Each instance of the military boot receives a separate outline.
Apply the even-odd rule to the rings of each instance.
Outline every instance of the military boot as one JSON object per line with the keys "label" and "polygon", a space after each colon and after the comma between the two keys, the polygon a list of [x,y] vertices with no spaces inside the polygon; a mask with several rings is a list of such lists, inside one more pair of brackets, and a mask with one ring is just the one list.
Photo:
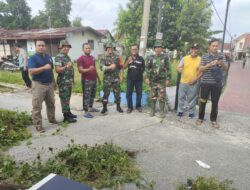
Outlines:
{"label": "military boot", "polygon": [[123,109],[120,107],[120,103],[117,103],[117,108],[116,108],[118,112],[123,113]]}
{"label": "military boot", "polygon": [[156,105],[156,101],[151,101],[151,106],[150,117],[156,116],[155,115]]}
{"label": "military boot", "polygon": [[73,118],[77,118],[77,115],[71,113],[71,111],[69,111],[69,117]]}
{"label": "military boot", "polygon": [[104,114],[108,111],[107,108],[107,103],[103,103],[103,108],[101,112],[103,114]]}
{"label": "military boot", "polygon": [[160,118],[165,118],[166,114],[165,116],[165,108],[164,110],[165,106],[165,102],[160,101],[159,103],[160,111]]}
{"label": "military boot", "polygon": [[64,117],[64,118],[63,122],[74,123],[77,121],[77,120],[71,117],[70,116],[69,112],[65,113],[63,113]]}

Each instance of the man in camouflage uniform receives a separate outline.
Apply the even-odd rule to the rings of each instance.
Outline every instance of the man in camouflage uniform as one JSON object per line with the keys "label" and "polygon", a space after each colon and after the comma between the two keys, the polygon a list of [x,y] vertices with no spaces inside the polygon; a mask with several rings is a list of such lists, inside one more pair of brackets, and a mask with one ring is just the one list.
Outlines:
{"label": "man in camouflage uniform", "polygon": [[171,74],[169,62],[168,58],[166,55],[162,54],[162,45],[160,41],[156,41],[154,46],[155,54],[155,55],[150,56],[147,61],[146,68],[146,75],[145,80],[146,84],[148,84],[150,88],[151,108],[150,116],[154,116],[155,114],[155,110],[157,99],[159,100],[160,112],[160,117],[163,118],[165,117],[165,113],[164,111],[165,105],[167,102],[166,88],[169,84],[170,78],[171,78]]}
{"label": "man in camouflage uniform", "polygon": [[104,70],[103,87],[103,93],[104,91],[103,100],[103,108],[101,112],[103,114],[105,114],[107,111],[108,98],[110,93],[111,87],[112,87],[114,93],[115,99],[115,101],[117,105],[117,111],[121,113],[123,112],[123,111],[120,106],[120,83],[119,74],[116,69],[118,66],[119,68],[119,57],[114,53],[113,52],[113,48],[112,44],[107,44],[106,47],[106,51],[102,59],[101,60],[101,65],[100,63],[101,69],[103,72]]}
{"label": "man in camouflage uniform", "polygon": [[74,72],[73,65],[69,56],[68,55],[69,50],[72,46],[66,40],[62,40],[59,46],[60,52],[55,58],[55,69],[58,74],[57,81],[57,82],[59,89],[59,95],[61,103],[62,111],[62,112],[64,116],[64,122],[68,122],[71,123],[76,122],[76,115],[72,114],[70,110],[70,100],[72,88],[74,80]]}

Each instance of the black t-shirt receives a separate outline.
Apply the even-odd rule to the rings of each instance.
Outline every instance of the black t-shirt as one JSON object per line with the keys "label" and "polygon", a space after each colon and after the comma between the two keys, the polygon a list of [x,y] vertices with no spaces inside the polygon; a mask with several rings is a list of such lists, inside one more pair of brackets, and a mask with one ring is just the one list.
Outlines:
{"label": "black t-shirt", "polygon": [[128,66],[128,73],[127,78],[130,80],[134,80],[132,81],[139,80],[143,80],[143,73],[145,69],[145,62],[143,58],[144,57],[142,57],[138,55],[136,58],[131,58],[133,59],[132,64],[131,62]]}

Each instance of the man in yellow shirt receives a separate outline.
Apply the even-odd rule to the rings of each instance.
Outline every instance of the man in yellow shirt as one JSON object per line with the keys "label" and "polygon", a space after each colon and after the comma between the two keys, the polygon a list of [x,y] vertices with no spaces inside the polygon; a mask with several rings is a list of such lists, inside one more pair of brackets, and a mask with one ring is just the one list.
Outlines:
{"label": "man in yellow shirt", "polygon": [[199,55],[199,45],[195,43],[191,46],[190,50],[190,54],[184,57],[180,62],[177,68],[177,71],[181,73],[181,78],[179,87],[178,98],[178,103],[177,116],[181,118],[183,116],[185,101],[189,102],[188,103],[189,109],[189,118],[193,118],[195,113],[195,107],[197,99],[197,94],[198,86],[197,82],[201,76],[201,74],[199,71],[199,67],[201,59]]}

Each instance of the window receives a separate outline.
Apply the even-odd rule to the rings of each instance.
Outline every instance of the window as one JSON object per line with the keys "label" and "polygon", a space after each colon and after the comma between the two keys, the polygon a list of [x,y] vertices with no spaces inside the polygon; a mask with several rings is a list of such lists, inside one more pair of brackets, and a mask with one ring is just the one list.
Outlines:
{"label": "window", "polygon": [[243,44],[242,41],[239,45],[239,49],[242,49],[243,48]]}
{"label": "window", "polygon": [[89,45],[90,43],[91,50],[94,50],[94,40],[88,40]]}

